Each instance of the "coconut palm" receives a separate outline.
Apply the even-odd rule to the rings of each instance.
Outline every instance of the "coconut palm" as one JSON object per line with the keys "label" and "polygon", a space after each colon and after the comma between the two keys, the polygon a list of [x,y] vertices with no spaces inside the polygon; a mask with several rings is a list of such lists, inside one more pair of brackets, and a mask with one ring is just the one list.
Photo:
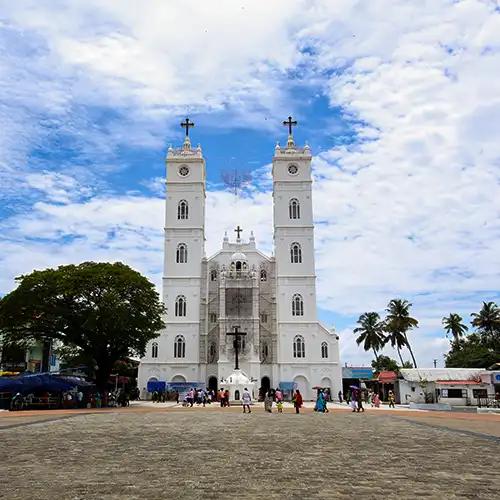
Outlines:
{"label": "coconut palm", "polygon": [[409,309],[413,305],[406,300],[400,299],[391,299],[386,310],[388,313],[385,320],[385,330],[388,334],[392,347],[397,347],[401,362],[403,363],[400,351],[401,347],[407,347],[412,358],[414,367],[417,368],[417,364],[410,344],[407,336],[407,332],[412,329],[418,327],[418,321],[414,318],[410,316]]}
{"label": "coconut palm", "polygon": [[458,314],[454,313],[450,313],[448,317],[442,317],[442,323],[447,334],[451,334],[455,342],[459,342],[457,341],[464,336],[468,329],[466,325],[462,323],[463,318]]}
{"label": "coconut palm", "polygon": [[483,331],[491,335],[495,332],[500,332],[500,309],[494,302],[490,301],[491,302],[483,302],[483,306],[479,313],[471,313],[472,319],[471,324],[479,330]]}
{"label": "coconut palm", "polygon": [[364,350],[367,351],[371,349],[373,350],[376,360],[378,361],[378,352],[382,347],[384,343],[384,338],[383,334],[384,330],[384,326],[377,312],[369,312],[361,314],[357,322],[361,326],[354,329],[354,333],[361,334],[357,337],[356,341],[358,345],[364,342]]}

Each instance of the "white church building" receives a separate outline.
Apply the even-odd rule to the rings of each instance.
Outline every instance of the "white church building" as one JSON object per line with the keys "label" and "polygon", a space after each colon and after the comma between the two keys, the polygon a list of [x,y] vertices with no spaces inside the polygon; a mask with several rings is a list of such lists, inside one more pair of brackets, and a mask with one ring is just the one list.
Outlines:
{"label": "white church building", "polygon": [[[224,235],[222,249],[210,256],[205,255],[205,223],[206,165],[200,147],[192,148],[186,126],[186,139],[180,149],[169,148],[166,160],[166,210],[163,297],[167,310],[166,327],[155,340],[150,343],[139,367],[138,384],[144,398],[149,389],[159,383],[167,389],[191,385],[221,388],[234,371],[237,356],[242,373],[254,383],[256,389],[281,387],[287,391],[298,388],[307,400],[315,398],[315,387],[328,387],[335,396],[342,386],[338,336],[320,323],[317,318],[312,200],[311,152],[309,146],[297,147],[290,132],[286,147],[276,146],[272,166],[273,187],[274,255],[269,257],[257,248],[251,227],[243,230],[250,237],[242,238],[240,226],[236,227],[234,239]],[[235,332],[235,327],[245,335],[227,335]]]}

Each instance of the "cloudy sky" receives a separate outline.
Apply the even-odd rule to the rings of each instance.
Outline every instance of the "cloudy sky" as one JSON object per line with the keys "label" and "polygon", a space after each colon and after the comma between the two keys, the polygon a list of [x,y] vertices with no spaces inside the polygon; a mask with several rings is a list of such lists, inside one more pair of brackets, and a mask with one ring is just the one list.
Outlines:
{"label": "cloudy sky", "polygon": [[[410,300],[421,327],[410,336],[421,365],[441,364],[448,345],[441,328],[441,317],[455,311],[467,318],[486,300],[500,301],[500,10],[495,0],[403,0],[209,1],[86,1],[0,0],[0,295],[14,288],[14,276],[36,269],[85,260],[126,262],[159,284],[162,272],[163,182],[166,147],[182,143],[181,119],[188,115],[196,122],[192,141],[202,145],[208,168],[207,254],[216,251],[225,231],[238,223],[255,233],[260,248],[272,251],[272,219],[269,168],[275,142],[287,140],[281,121],[290,114],[297,118],[296,142],[310,144],[313,151],[319,315],[326,324],[335,325],[342,338],[342,362],[369,363],[371,356],[356,347],[352,330],[359,313],[372,310],[382,312],[389,299],[400,297]],[[235,169],[252,174],[254,183],[236,197],[223,187],[221,172]]]}

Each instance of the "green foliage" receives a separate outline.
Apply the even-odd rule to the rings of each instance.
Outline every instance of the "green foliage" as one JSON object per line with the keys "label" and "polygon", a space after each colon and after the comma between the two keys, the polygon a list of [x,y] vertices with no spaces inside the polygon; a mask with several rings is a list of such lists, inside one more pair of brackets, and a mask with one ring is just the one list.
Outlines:
{"label": "green foliage", "polygon": [[376,359],[378,356],[378,352],[384,344],[384,325],[380,318],[379,314],[375,312],[369,312],[361,315],[357,322],[360,326],[353,330],[355,334],[359,334],[356,340],[358,345],[364,342],[364,350],[367,351],[373,349]]}
{"label": "green foliage", "polygon": [[468,329],[468,327],[462,323],[463,318],[458,314],[452,313],[447,317],[443,317],[442,323],[447,334],[451,334],[455,342],[457,341],[465,335]]}
{"label": "green foliage", "polygon": [[378,359],[372,361],[371,365],[372,365],[376,372],[387,371],[392,371],[399,372],[399,367],[396,360],[393,359],[388,356],[384,355],[379,355]]}
{"label": "green foliage", "polygon": [[464,338],[455,338],[451,345],[451,349],[445,357],[446,367],[486,368],[500,360],[500,310],[494,302],[483,302],[483,306],[479,313],[471,313],[472,320],[471,324],[478,330]]}
{"label": "green foliage", "polygon": [[403,364],[400,352],[401,348],[405,347],[409,350],[414,366],[417,367],[417,365],[412,349],[407,336],[407,332],[412,329],[418,327],[418,321],[414,318],[410,316],[410,307],[413,305],[406,300],[400,299],[391,299],[386,310],[388,313],[385,320],[385,330],[388,335],[385,342],[391,342],[391,346],[396,348]]}
{"label": "green foliage", "polygon": [[160,329],[164,327],[162,316],[165,311],[153,284],[139,273],[121,263],[101,263],[85,262],[79,265],[70,265],[31,273],[17,278],[18,287],[0,300],[0,331],[8,341],[15,342],[30,339],[42,341],[57,340],[75,354],[93,362],[96,368],[96,380],[99,387],[104,387],[115,362],[130,355],[144,355],[147,343],[158,335]]}

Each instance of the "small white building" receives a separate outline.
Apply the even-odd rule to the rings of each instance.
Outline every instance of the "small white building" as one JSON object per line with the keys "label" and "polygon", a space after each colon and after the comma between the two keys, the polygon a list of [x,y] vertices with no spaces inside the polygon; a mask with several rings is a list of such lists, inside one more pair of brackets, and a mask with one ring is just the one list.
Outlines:
{"label": "small white building", "polygon": [[401,369],[397,392],[401,403],[446,403],[452,406],[476,405],[478,398],[485,398],[494,393],[494,387],[491,381],[491,372],[484,369],[466,368],[419,368],[415,369]]}
{"label": "small white building", "polygon": [[[274,255],[265,255],[256,245],[251,218],[240,222],[245,228],[236,227],[236,237],[223,236],[220,250],[210,257],[205,254],[205,215],[206,167],[200,146],[193,149],[188,136],[180,149],[169,148],[167,153],[165,247],[163,300],[167,308],[166,327],[148,346],[146,355],[141,359],[138,376],[138,385],[145,397],[148,383],[161,383],[180,386],[203,385],[211,389],[219,389],[235,369],[235,349],[238,342],[241,371],[258,388],[298,388],[308,400],[315,396],[314,386],[329,388],[334,395],[343,387],[339,360],[339,337],[317,320],[311,163],[312,157],[309,146],[298,147],[290,134],[285,147],[276,146],[272,162],[274,231]],[[236,327],[246,334],[239,338],[229,335]]]}

